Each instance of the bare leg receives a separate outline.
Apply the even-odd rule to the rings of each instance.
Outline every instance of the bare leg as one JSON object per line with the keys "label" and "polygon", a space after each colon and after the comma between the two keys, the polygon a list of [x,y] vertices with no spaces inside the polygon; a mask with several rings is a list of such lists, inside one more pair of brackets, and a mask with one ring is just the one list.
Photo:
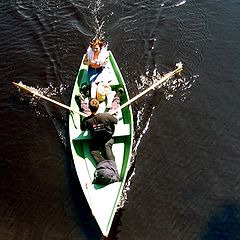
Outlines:
{"label": "bare leg", "polygon": [[97,88],[97,84],[94,82],[92,82],[91,85],[91,98],[96,98]]}
{"label": "bare leg", "polygon": [[120,98],[117,96],[115,96],[112,103],[110,110],[109,108],[109,113],[115,115],[117,115],[117,111],[116,111],[120,106]]}
{"label": "bare leg", "polygon": [[110,91],[110,92],[107,96],[107,106],[106,107],[110,109],[114,98],[115,92],[114,91]]}
{"label": "bare leg", "polygon": [[115,110],[119,108],[120,106],[120,98],[116,96],[115,96],[112,102],[112,104],[110,110]]}

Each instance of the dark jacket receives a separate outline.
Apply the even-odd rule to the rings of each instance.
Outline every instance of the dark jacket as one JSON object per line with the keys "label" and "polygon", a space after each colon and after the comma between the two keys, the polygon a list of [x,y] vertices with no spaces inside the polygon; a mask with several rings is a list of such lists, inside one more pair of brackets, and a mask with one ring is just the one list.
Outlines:
{"label": "dark jacket", "polygon": [[81,129],[84,131],[88,129],[94,138],[98,138],[111,137],[113,134],[115,129],[115,125],[118,121],[118,119],[110,114],[108,113],[99,113],[95,115],[93,115],[93,114],[87,117],[82,121],[81,125]]}

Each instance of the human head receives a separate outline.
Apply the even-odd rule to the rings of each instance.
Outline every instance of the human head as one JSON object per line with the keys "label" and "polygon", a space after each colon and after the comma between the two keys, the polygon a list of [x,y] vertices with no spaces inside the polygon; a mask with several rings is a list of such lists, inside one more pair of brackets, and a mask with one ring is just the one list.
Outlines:
{"label": "human head", "polygon": [[90,43],[90,47],[94,50],[92,51],[97,51],[94,49],[100,50],[101,50],[101,49],[104,45],[104,41],[101,39],[93,39]]}
{"label": "human head", "polygon": [[89,109],[90,109],[92,113],[96,113],[99,107],[99,101],[96,99],[94,98],[90,100],[89,105]]}

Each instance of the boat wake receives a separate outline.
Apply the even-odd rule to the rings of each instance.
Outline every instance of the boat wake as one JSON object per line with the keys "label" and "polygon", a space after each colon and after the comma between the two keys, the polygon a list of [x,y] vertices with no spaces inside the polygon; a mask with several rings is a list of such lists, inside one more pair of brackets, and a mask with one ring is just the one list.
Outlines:
{"label": "boat wake", "polygon": [[[197,7],[195,2],[187,5],[188,1],[176,1],[166,0],[154,8],[150,7],[146,10],[140,11],[136,16],[146,13],[143,17],[145,22],[141,20],[143,25],[142,32],[140,36],[144,43],[143,51],[137,51],[138,56],[134,61],[138,63],[137,68],[137,73],[140,77],[136,78],[134,82],[139,92],[145,89],[161,79],[164,74],[172,70],[171,63],[180,61],[183,62],[184,68],[183,74],[168,81],[165,85],[158,89],[149,93],[141,100],[133,105],[133,109],[135,118],[135,130],[133,154],[129,177],[125,190],[122,207],[127,200],[127,192],[130,187],[132,178],[135,173],[135,164],[137,157],[138,148],[144,135],[147,131],[156,107],[164,101],[169,101],[173,98],[178,101],[186,102],[194,84],[199,77],[198,72],[203,60],[203,50],[209,34],[208,31],[206,17],[203,11]],[[169,48],[167,41],[171,41],[171,48]],[[126,23],[126,26],[132,26],[130,22]],[[128,43],[130,44],[137,40],[133,39]],[[171,14],[171,18],[167,17],[167,13]],[[151,12],[151,16],[148,16],[147,12]],[[168,39],[163,38],[162,36],[168,36]],[[178,7],[183,7],[180,12]],[[167,24],[172,27],[166,27]]]}
{"label": "boat wake", "polygon": [[102,19],[100,16],[100,12],[104,5],[101,0],[97,0],[95,1],[91,0],[89,5],[88,8],[90,11],[90,22],[92,22],[92,25],[95,33],[95,37],[98,38],[104,38],[104,33],[103,29],[105,21],[104,20],[104,16]]}
{"label": "boat wake", "polygon": [[[128,178],[124,189],[123,194],[119,208],[124,208],[124,206],[127,201],[128,192],[130,189],[132,179],[135,174],[135,165],[137,157],[138,148],[144,135],[147,131],[156,106],[160,104],[164,99],[169,101],[172,97],[178,97],[180,101],[185,101],[198,75],[192,76],[186,71],[181,74],[182,75],[175,76],[169,80],[152,91],[145,95],[143,100],[139,100],[139,102],[135,103],[133,111],[137,112],[136,113],[134,121],[135,122],[134,133],[135,131],[132,153],[131,165],[128,174]],[[140,76],[139,80],[136,84],[140,92],[151,86],[162,79],[163,74],[158,72],[156,68],[152,72],[148,71],[144,75]]]}
{"label": "boat wake", "polygon": [[174,1],[170,0],[166,0],[162,2],[161,5],[163,7],[178,7],[186,3],[186,0]]}
{"label": "boat wake", "polygon": [[[110,21],[108,31],[124,29],[125,33],[124,43],[128,43],[126,47],[127,56],[132,55],[129,64],[133,61],[132,65],[137,71],[136,77],[134,81],[129,84],[136,85],[131,87],[136,88],[139,93],[161,79],[164,74],[173,69],[171,65],[182,59],[185,66],[192,70],[185,69],[184,75],[172,79],[163,86],[148,93],[140,100],[133,105],[134,119],[135,124],[134,131],[135,132],[132,153],[131,164],[128,172],[128,176],[118,208],[119,210],[125,208],[128,199],[128,195],[135,172],[135,164],[137,160],[138,149],[142,139],[148,130],[155,108],[165,100],[169,100],[174,97],[178,97],[182,101],[186,100],[191,88],[198,76],[192,74],[202,62],[201,42],[197,45],[193,47],[193,51],[197,58],[196,65],[192,66],[187,55],[189,47],[186,43],[190,43],[187,28],[185,17],[167,18],[173,13],[172,9],[182,9],[188,1],[165,0],[159,6],[159,2],[147,5],[142,9],[142,5],[137,5],[132,2],[123,7],[127,11],[122,11],[122,13],[127,12],[128,16],[111,15],[113,19],[115,16],[117,21]],[[56,48],[50,48],[44,44],[48,42],[43,38],[41,41],[51,64],[48,74],[53,77],[47,79],[49,87],[45,88],[36,88],[37,91],[46,96],[63,103],[70,98],[62,96],[69,86],[70,79],[63,79],[64,71],[60,75],[57,70],[62,69],[60,57],[54,55],[49,51]],[[72,20],[81,34],[85,37],[105,37],[104,26],[107,17],[114,12],[113,8],[109,8],[109,15],[105,15],[101,14],[102,9],[106,7],[101,0],[91,0],[86,8],[83,8],[86,13],[84,17],[85,26],[80,25],[76,20]],[[34,108],[36,116],[50,118],[54,125],[61,140],[65,147],[68,147],[67,135],[67,122],[68,112],[45,101],[42,102],[43,110],[38,104],[35,97],[31,97],[30,103]],[[166,40],[161,36],[169,36],[177,46],[172,52],[165,52],[170,50]],[[180,26],[181,43],[179,42],[177,33],[170,31],[170,27],[176,25]],[[58,79],[59,83],[57,87],[52,85],[53,79]],[[40,32],[44,32],[47,28],[42,20],[39,25],[46,27]],[[137,54],[130,54],[131,49],[135,49]],[[79,12],[78,8],[74,6],[75,12]],[[60,83],[63,80],[66,81],[66,85]],[[118,8],[120,3],[116,3],[115,7]],[[140,19],[144,19],[143,23],[139,23]],[[137,47],[141,48],[141,51],[137,52]],[[202,21],[200,21],[198,26],[200,27]],[[61,51],[65,48],[61,46]],[[141,28],[137,29],[138,24]],[[53,23],[53,30],[55,25]]]}

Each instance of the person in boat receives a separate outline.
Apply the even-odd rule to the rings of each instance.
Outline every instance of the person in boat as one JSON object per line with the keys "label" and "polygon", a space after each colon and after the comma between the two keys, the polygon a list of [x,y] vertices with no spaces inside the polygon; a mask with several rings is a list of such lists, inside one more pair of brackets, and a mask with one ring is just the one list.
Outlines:
{"label": "person in boat", "polygon": [[[93,139],[90,143],[91,154],[97,163],[99,163],[105,160],[114,160],[115,162],[115,157],[112,151],[112,146],[114,143],[113,135],[115,130],[115,125],[118,121],[115,110],[120,106],[120,98],[123,93],[123,89],[121,87],[115,96],[113,100],[111,109],[107,112],[101,113],[97,113],[99,106],[99,101],[94,98],[89,101],[89,108],[91,112],[91,115],[83,119],[81,123],[81,130],[86,131],[84,130],[89,130],[93,138]],[[104,149],[105,153],[101,154],[99,150]],[[113,114],[110,113],[113,112]]]}
{"label": "person in boat", "polygon": [[96,98],[97,89],[97,85],[98,83],[97,78],[102,71],[108,60],[109,54],[105,46],[104,40],[96,38],[98,39],[94,39],[91,41],[87,50],[86,56],[83,63],[88,65],[88,70],[89,82],[91,86],[91,98]]}

